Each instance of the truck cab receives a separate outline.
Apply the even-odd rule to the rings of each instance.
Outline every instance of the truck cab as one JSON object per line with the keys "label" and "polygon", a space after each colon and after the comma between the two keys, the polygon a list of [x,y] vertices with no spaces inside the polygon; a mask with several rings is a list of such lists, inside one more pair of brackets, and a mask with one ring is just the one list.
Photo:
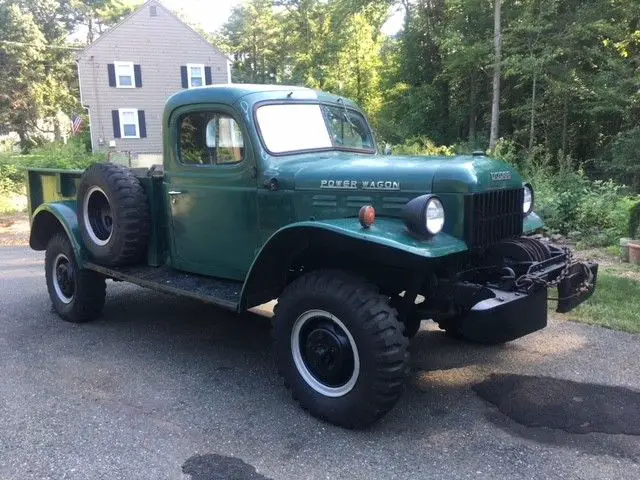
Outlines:
{"label": "truck cab", "polygon": [[409,365],[408,341],[417,333],[424,318],[435,321],[446,334],[467,342],[504,343],[545,327],[547,319],[547,289],[558,287],[557,311],[564,313],[587,299],[596,288],[597,264],[575,260],[570,250],[531,236],[544,225],[535,212],[534,189],[509,165],[480,153],[451,157],[397,156],[380,154],[366,116],[349,99],[301,87],[262,85],[224,85],[186,90],[168,98],[163,119],[164,165],[137,170],[109,163],[97,164],[84,171],[30,170],[28,181],[32,226],[30,246],[45,251],[45,276],[53,307],[64,320],[84,323],[99,315],[105,300],[106,280],[126,281],[150,288],[207,301],[237,312],[277,299],[274,314],[274,349],[278,366],[294,396],[311,414],[344,427],[363,427],[382,417],[398,400]]}
{"label": "truck cab", "polygon": [[[300,207],[307,209],[310,205],[297,205],[294,193],[296,175],[311,165],[328,169],[354,159],[364,161],[376,155],[375,141],[366,119],[352,102],[332,95],[298,87],[250,86],[245,87],[226,86],[185,91],[174,96],[168,102],[164,121],[165,129],[164,182],[168,211],[171,263],[178,269],[205,275],[244,279],[260,247],[281,227],[313,217],[313,211],[306,215]],[[211,255],[212,251],[226,250],[225,255]],[[334,217],[345,216],[338,210],[329,213]]]}

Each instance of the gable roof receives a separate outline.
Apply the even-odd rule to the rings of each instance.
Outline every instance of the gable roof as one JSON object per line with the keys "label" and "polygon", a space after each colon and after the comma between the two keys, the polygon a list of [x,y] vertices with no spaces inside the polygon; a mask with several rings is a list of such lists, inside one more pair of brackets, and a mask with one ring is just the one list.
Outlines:
{"label": "gable roof", "polygon": [[158,0],[148,0],[122,19],[122,20],[108,30],[77,54],[77,59],[83,57],[92,50],[94,46],[110,35],[114,31],[124,24],[126,24],[128,20],[139,13],[145,8],[152,5],[157,7],[174,19],[180,23],[195,36],[210,48],[230,62],[234,61],[230,58],[218,48],[210,42],[192,27],[179,18],[174,12],[163,6]]}

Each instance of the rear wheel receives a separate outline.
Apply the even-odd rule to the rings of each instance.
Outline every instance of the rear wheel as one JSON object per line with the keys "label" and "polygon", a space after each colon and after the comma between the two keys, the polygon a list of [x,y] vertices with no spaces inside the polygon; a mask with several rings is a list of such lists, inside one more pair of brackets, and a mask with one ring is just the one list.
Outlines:
{"label": "rear wheel", "polygon": [[54,310],[65,320],[76,323],[87,322],[98,316],[104,306],[106,290],[105,278],[97,272],[78,268],[74,253],[66,234],[57,232],[48,243],[45,255],[45,274],[48,291]]}
{"label": "rear wheel", "polygon": [[337,425],[349,428],[363,427],[377,420],[391,409],[401,395],[404,379],[408,371],[408,339],[402,335],[403,325],[397,320],[396,311],[388,305],[387,298],[377,292],[375,287],[353,276],[338,271],[319,271],[307,274],[293,282],[282,294],[275,309],[274,348],[278,367],[295,399],[313,415]]}

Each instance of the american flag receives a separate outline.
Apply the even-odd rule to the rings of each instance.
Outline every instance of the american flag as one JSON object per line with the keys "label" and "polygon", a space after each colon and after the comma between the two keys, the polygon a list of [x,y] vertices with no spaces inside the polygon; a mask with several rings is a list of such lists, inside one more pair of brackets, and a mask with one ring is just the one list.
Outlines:
{"label": "american flag", "polygon": [[77,115],[75,115],[72,119],[72,132],[74,135],[80,132],[82,128],[83,120],[81,116]]}

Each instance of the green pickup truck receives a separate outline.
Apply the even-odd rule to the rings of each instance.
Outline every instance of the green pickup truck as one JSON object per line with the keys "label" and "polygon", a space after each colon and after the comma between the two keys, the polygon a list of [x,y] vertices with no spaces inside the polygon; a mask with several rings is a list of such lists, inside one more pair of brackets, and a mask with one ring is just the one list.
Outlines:
{"label": "green pickup truck", "polygon": [[409,368],[408,345],[424,318],[434,320],[447,335],[463,340],[497,344],[515,339],[547,326],[547,289],[558,288],[558,312],[565,313],[589,297],[595,289],[597,264],[575,261],[570,251],[530,236],[544,225],[534,211],[534,191],[509,165],[479,153],[454,157],[410,157],[379,154],[368,120],[353,102],[337,96],[300,87],[244,85],[226,85],[186,90],[169,98],[163,118],[164,164],[147,169],[132,169],[108,163],[94,165],[85,171],[29,170],[28,181],[31,223],[30,246],[45,251],[45,279],[54,309],[65,320],[84,323],[99,315],[105,302],[106,280],[113,279],[202,300],[239,313],[277,298],[273,321],[276,364],[294,398],[313,415],[348,428],[364,427],[385,415],[399,399]]}

